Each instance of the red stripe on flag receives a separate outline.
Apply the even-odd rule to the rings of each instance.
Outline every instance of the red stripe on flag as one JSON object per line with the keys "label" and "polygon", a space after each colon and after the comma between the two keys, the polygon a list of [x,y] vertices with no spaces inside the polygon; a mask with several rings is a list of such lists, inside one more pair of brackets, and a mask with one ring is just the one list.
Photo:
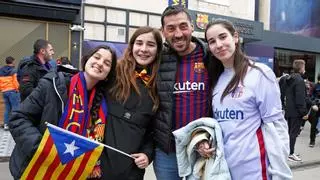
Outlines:
{"label": "red stripe on flag", "polygon": [[79,167],[76,173],[73,178],[73,180],[78,180],[82,174],[87,164],[87,162],[88,162],[93,151],[92,151],[85,153],[84,158],[83,158]]}
{"label": "red stripe on flag", "polygon": [[262,179],[265,180],[267,180],[267,176],[266,159],[266,153],[263,139],[263,135],[262,132],[261,127],[257,130],[256,134],[258,139],[260,154],[260,158],[262,170],[261,171],[262,175]]}
{"label": "red stripe on flag", "polygon": [[43,179],[49,179],[51,178],[53,173],[56,169],[60,163],[60,159],[57,153],[56,155],[53,162],[51,163],[46,172]]}
{"label": "red stripe on flag", "polygon": [[66,176],[69,174],[72,167],[76,159],[73,160],[68,162],[61,173],[60,174],[58,178],[58,180],[66,180]]}
{"label": "red stripe on flag", "polygon": [[31,180],[35,179],[35,177],[39,169],[44,161],[47,157],[50,151],[53,146],[53,140],[51,136],[49,135],[45,144],[44,147],[43,151],[41,153],[36,161],[35,161],[34,165],[30,171],[26,180]]}

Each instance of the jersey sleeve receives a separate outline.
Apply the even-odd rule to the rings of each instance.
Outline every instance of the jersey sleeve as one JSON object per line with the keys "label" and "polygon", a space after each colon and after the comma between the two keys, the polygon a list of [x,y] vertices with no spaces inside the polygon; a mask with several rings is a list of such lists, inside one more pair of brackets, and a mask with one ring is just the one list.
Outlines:
{"label": "jersey sleeve", "polygon": [[257,84],[255,88],[256,99],[256,103],[259,110],[262,121],[265,123],[276,121],[280,119],[283,119],[282,106],[281,107],[280,91],[279,86],[274,73],[273,72],[270,68],[265,69],[264,67],[263,69],[263,74],[261,71]]}

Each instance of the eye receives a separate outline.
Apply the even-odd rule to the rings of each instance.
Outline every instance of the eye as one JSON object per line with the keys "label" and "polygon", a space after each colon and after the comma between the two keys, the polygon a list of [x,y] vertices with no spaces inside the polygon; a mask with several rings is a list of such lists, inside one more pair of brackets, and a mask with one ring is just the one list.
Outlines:
{"label": "eye", "polygon": [[157,45],[155,43],[151,42],[146,44],[150,47],[156,47]]}
{"label": "eye", "polygon": [[109,67],[111,66],[111,64],[110,60],[104,60],[104,64]]}
{"label": "eye", "polygon": [[135,43],[133,44],[140,46],[144,43],[141,41],[135,41]]}
{"label": "eye", "polygon": [[180,27],[181,30],[185,30],[188,29],[188,24],[184,23],[185,24],[181,24]]}
{"label": "eye", "polygon": [[217,41],[215,40],[209,40],[208,44],[212,45],[213,44]]}
{"label": "eye", "polygon": [[227,35],[224,35],[220,36],[220,39],[223,40],[227,38]]}
{"label": "eye", "polygon": [[175,29],[175,27],[173,26],[167,26],[166,29],[168,32],[173,32]]}

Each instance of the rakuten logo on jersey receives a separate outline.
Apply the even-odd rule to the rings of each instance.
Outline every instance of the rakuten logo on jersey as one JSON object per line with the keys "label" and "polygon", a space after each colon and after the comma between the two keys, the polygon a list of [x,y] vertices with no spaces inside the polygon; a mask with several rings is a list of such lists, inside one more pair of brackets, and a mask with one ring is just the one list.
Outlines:
{"label": "rakuten logo on jersey", "polygon": [[227,108],[223,110],[218,110],[217,107],[214,111],[214,118],[218,120],[234,120],[232,119],[243,120],[244,118],[244,112],[241,110],[237,110],[229,109]]}
{"label": "rakuten logo on jersey", "polygon": [[174,85],[174,89],[173,93],[175,94],[179,93],[183,93],[195,91],[201,91],[205,90],[205,83],[201,82],[191,82],[187,81],[185,82],[179,83],[175,83]]}

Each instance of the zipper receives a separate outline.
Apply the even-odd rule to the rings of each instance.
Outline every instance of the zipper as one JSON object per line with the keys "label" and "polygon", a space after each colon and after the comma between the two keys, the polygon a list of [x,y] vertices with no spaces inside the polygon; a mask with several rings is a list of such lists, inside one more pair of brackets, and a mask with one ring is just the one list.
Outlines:
{"label": "zipper", "polygon": [[58,92],[55,82],[55,77],[53,77],[53,84],[55,91],[59,98],[62,104],[62,111],[61,111],[63,115],[64,109],[64,103],[59,93]]}

